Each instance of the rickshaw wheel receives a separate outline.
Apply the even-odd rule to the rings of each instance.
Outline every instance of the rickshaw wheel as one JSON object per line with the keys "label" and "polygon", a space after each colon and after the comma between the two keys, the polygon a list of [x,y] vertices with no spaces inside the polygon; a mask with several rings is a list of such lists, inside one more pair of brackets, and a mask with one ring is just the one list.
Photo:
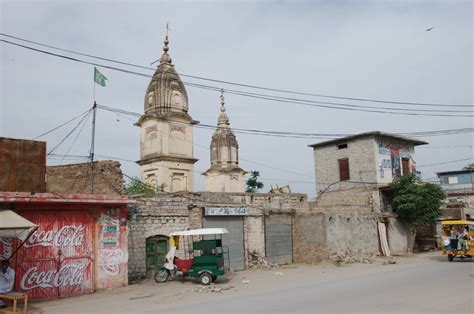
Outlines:
{"label": "rickshaw wheel", "polygon": [[448,254],[448,261],[452,262],[454,258],[455,257],[451,254]]}
{"label": "rickshaw wheel", "polygon": [[169,276],[169,272],[167,269],[163,268],[161,269],[159,269],[155,274],[154,278],[157,283],[160,283],[165,282],[168,280]]}
{"label": "rickshaw wheel", "polygon": [[212,281],[212,276],[208,273],[202,273],[199,278],[199,282],[203,285],[209,285]]}

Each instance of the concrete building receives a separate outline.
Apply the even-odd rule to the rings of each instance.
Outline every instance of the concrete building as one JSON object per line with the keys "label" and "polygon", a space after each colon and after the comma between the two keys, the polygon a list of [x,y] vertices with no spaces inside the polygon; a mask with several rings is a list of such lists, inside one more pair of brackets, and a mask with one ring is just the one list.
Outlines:
{"label": "concrete building", "polygon": [[194,163],[198,161],[193,156],[193,125],[198,123],[188,113],[188,97],[185,87],[176,71],[168,53],[169,47],[168,35],[166,35],[162,55],[159,61],[160,62],[147,89],[144,104],[144,113],[136,124],[141,129],[140,152],[140,166],[141,180],[166,192],[189,191],[194,191]]}
{"label": "concrete building", "polygon": [[469,219],[474,220],[474,169],[470,168],[461,170],[438,172],[437,174],[442,188],[445,192],[447,197],[445,202],[443,218],[448,219]]}
{"label": "concrete building", "polygon": [[226,113],[224,97],[223,92],[220,98],[221,103],[220,114],[218,120],[217,128],[212,137],[210,148],[211,167],[202,174],[206,177],[206,191],[211,192],[245,192],[245,176],[246,172],[239,165],[239,147],[236,137],[230,127],[229,118]]}
{"label": "concrete building", "polygon": [[[388,185],[396,177],[416,172],[415,146],[427,144],[427,142],[398,135],[378,131],[374,131],[309,145],[314,150],[317,200],[313,205],[315,211],[325,213],[328,218],[326,227],[328,243],[328,252],[331,257],[338,254],[349,255],[367,255],[371,252],[385,255],[396,254],[404,254],[407,249],[407,242],[408,230],[396,217],[391,211],[390,202],[392,195]],[[363,235],[363,241],[355,240],[354,234]]]}
{"label": "concrete building", "polygon": [[[369,186],[377,187],[376,194],[371,196],[377,210],[383,209],[381,198],[377,193],[382,188],[392,182],[394,178],[411,173],[416,173],[415,146],[427,144],[427,142],[398,135],[377,131],[373,131],[309,145],[314,150],[316,185],[316,193],[318,198],[329,192],[339,191],[338,195],[344,197],[355,197],[352,189],[365,188]],[[339,197],[338,202],[344,202]]]}

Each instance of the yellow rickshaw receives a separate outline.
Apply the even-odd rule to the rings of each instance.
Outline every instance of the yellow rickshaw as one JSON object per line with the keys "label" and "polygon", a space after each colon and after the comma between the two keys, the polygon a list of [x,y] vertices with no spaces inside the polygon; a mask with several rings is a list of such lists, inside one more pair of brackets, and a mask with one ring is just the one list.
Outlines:
{"label": "yellow rickshaw", "polygon": [[443,255],[447,255],[449,261],[453,261],[454,257],[465,258],[471,258],[474,254],[474,221],[464,220],[446,220],[441,222],[443,230],[441,236],[441,252]]}

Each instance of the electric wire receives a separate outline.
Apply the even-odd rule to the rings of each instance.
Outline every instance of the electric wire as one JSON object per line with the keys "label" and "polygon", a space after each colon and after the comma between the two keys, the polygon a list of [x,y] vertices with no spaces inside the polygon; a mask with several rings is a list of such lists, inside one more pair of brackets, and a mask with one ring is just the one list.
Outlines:
{"label": "electric wire", "polygon": [[36,137],[32,139],[35,140],[53,132],[58,129],[64,126],[81,117],[89,112],[90,112],[91,109],[89,109],[79,115],[67,121],[52,129],[43,133]]}
{"label": "electric wire", "polygon": [[[348,100],[363,102],[369,102],[387,104],[397,104],[417,106],[427,106],[450,107],[472,107],[472,105],[456,105],[433,103],[409,102],[396,101],[375,99],[367,98],[349,97],[330,95],[311,93],[280,89],[272,88],[261,86],[233,82],[209,78],[181,73],[178,74],[181,76],[201,80],[230,85],[276,92],[291,94],[310,96],[325,98]],[[149,70],[154,70],[154,68],[121,61],[89,54],[87,54],[46,44],[11,35],[4,33],[0,33],[2,36],[48,48],[69,53],[83,56],[100,60],[132,67]]]}
{"label": "electric wire", "polygon": [[46,154],[49,155],[54,152],[57,148],[68,139],[82,123],[89,115],[84,115],[80,120],[73,128],[70,132],[67,133],[65,137],[64,137]]}
{"label": "electric wire", "polygon": [[[87,113],[87,117],[84,121],[81,127],[78,132],[73,141],[66,152],[65,154],[66,156],[75,144],[78,138],[82,132],[82,131],[87,123],[91,115],[91,111],[89,111],[88,115]],[[64,160],[64,157],[63,159],[61,159],[60,163],[61,165]]]}
{"label": "electric wire", "polygon": [[[254,129],[232,128],[233,131],[237,133],[258,135],[262,134],[271,134],[279,137],[283,137],[283,135],[296,137],[297,138],[334,138],[350,136],[356,134],[346,133],[307,133],[297,132],[275,131],[271,131]],[[457,129],[435,130],[432,131],[402,132],[396,134],[412,136],[421,136],[425,137],[429,136],[452,135],[474,132],[474,128],[461,128]],[[142,114],[126,110],[98,104],[97,108],[126,115],[137,117],[143,116]],[[213,130],[217,129],[217,126],[200,123],[194,126],[197,128],[209,129]],[[178,123],[185,123],[181,121],[172,121]]]}
{"label": "electric wire", "polygon": [[[351,111],[366,112],[385,114],[387,114],[417,116],[427,116],[450,117],[466,118],[467,117],[474,117],[474,115],[441,114],[441,113],[435,114],[408,112],[413,109],[406,109],[407,112],[402,112],[384,111],[382,107],[378,110],[350,108],[344,106],[349,106],[348,104],[321,102],[310,101],[313,103],[307,103],[306,100],[294,101],[279,99],[273,96],[264,95],[260,96],[252,95],[247,92],[240,91],[236,92],[229,91],[229,93],[247,97],[284,103],[288,103],[301,105],[331,109]],[[122,72],[147,77],[153,77],[149,75],[133,71],[106,65],[79,59],[46,51],[0,39],[0,41],[30,50],[73,61],[88,64]],[[185,85],[201,88],[203,88],[201,84],[188,83],[184,82]],[[222,88],[207,86],[207,89],[222,91]],[[351,105],[350,106],[360,107],[361,106]]]}
{"label": "electric wire", "polygon": [[417,168],[432,166],[439,165],[455,163],[459,162],[464,161],[474,160],[474,157],[472,157],[463,159],[449,161],[443,162],[430,164],[417,166]]}

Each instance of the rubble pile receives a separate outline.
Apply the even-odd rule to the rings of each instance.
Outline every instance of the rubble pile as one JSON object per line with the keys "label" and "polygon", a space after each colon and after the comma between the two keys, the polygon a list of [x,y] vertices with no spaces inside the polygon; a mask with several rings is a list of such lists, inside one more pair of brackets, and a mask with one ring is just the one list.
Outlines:
{"label": "rubble pile", "polygon": [[207,286],[201,285],[200,286],[193,289],[195,292],[202,293],[209,293],[220,292],[232,289],[233,288],[235,288],[231,285],[219,286],[214,285],[216,284],[212,284]]}
{"label": "rubble pile", "polygon": [[280,266],[279,265],[268,262],[266,258],[260,254],[254,251],[255,252],[248,252],[250,260],[249,260],[248,264],[248,268],[253,269],[270,269],[277,268]]}
{"label": "rubble pile", "polygon": [[340,264],[341,263],[349,264],[352,263],[362,263],[371,264],[375,262],[375,256],[370,257],[357,255],[358,254],[353,254],[350,252],[338,252],[338,253],[331,255],[330,260]]}

